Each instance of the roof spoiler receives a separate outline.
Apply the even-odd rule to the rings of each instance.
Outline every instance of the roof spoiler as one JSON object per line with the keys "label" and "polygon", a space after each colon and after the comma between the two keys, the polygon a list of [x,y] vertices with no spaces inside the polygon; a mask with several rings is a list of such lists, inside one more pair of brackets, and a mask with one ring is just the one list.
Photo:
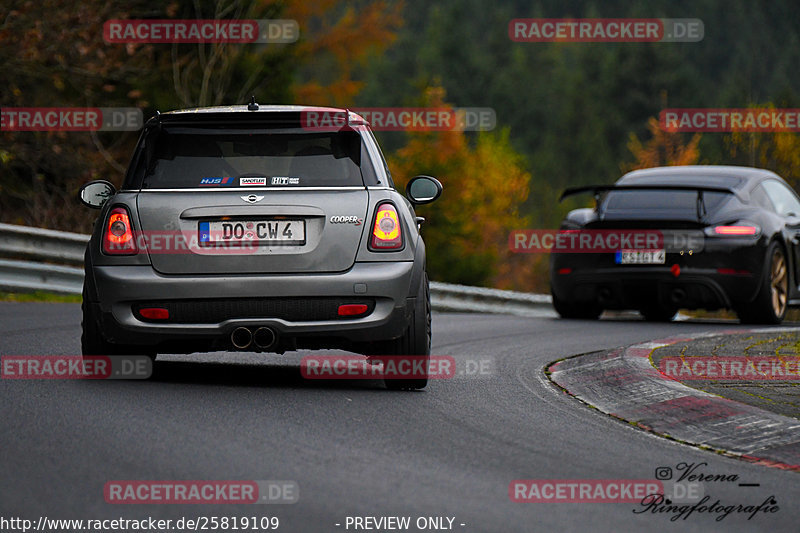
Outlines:
{"label": "roof spoiler", "polygon": [[719,192],[737,195],[736,190],[730,187],[710,186],[674,185],[643,185],[593,185],[569,188],[565,189],[559,198],[560,201],[569,196],[587,192],[591,192],[595,195],[601,192],[605,192],[613,190],[636,190],[697,191],[700,196],[704,192]]}
{"label": "roof spoiler", "polygon": [[703,216],[707,213],[703,196],[705,192],[716,192],[730,194],[734,195],[738,197],[737,191],[731,187],[709,186],[673,185],[594,185],[569,188],[565,189],[559,198],[560,201],[569,196],[587,192],[592,192],[596,199],[599,193],[614,190],[652,190],[675,191],[697,191],[697,196],[696,208],[698,220],[702,220]]}

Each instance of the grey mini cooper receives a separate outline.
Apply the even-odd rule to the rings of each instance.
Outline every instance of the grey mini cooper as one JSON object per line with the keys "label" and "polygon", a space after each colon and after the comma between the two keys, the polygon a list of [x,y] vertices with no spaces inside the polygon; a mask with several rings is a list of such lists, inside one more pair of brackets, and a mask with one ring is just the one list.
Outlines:
{"label": "grey mini cooper", "polygon": [[[146,123],[119,192],[107,181],[92,181],[80,189],[82,203],[101,210],[86,252],[83,295],[82,350],[84,355],[149,354],[240,350],[282,353],[294,349],[342,349],[371,356],[392,355],[430,356],[431,314],[425,247],[419,229],[424,219],[415,215],[413,205],[432,202],[441,194],[442,186],[434,177],[418,176],[409,181],[404,197],[395,188],[382,153],[367,123],[358,115],[342,109],[289,106],[260,106],[253,101],[249,105],[182,110],[156,115]],[[428,374],[385,381],[388,388],[423,388]],[[337,117],[323,126],[305,120],[310,113]]]}

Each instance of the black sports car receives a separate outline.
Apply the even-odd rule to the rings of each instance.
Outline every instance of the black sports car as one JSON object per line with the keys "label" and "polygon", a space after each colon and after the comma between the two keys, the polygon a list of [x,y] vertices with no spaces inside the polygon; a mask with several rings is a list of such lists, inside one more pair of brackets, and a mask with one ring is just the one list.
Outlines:
{"label": "black sports car", "polygon": [[[733,309],[743,323],[778,324],[784,319],[788,305],[800,305],[800,200],[790,186],[775,173],[762,169],[728,166],[678,166],[632,171],[613,184],[566,189],[560,198],[589,191],[595,195],[595,208],[576,209],[570,212],[562,223],[559,234],[590,234],[585,243],[595,243],[594,237],[602,237],[600,246],[594,250],[565,246],[553,248],[550,263],[551,291],[555,310],[564,318],[597,318],[603,310],[638,309],[647,320],[671,320],[679,309]],[[641,241],[630,238],[638,232]],[[646,243],[633,248],[632,242]]]}

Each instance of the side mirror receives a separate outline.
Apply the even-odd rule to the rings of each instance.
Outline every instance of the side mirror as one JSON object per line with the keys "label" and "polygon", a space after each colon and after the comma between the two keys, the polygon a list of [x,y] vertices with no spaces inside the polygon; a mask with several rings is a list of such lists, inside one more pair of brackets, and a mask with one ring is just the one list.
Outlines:
{"label": "side mirror", "polygon": [[442,184],[435,178],[428,176],[421,175],[413,178],[409,181],[406,187],[406,196],[412,204],[419,205],[426,204],[434,201],[441,195],[443,188]]}
{"label": "side mirror", "polygon": [[80,189],[79,198],[82,203],[90,208],[99,209],[116,193],[116,190],[110,182],[103,180],[94,180],[83,185]]}

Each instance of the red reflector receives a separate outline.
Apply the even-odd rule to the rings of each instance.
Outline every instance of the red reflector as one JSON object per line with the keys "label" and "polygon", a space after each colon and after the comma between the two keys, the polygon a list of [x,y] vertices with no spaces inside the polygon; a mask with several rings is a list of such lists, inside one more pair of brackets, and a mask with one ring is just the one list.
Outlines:
{"label": "red reflector", "polygon": [[116,207],[111,210],[104,231],[103,246],[103,250],[106,254],[119,255],[132,255],[137,253],[137,249],[127,209],[123,207]]}
{"label": "red reflector", "polygon": [[139,310],[139,314],[144,318],[152,320],[165,320],[169,319],[169,313],[168,309],[164,308],[143,308]]}
{"label": "red reflector", "polygon": [[719,274],[728,275],[749,275],[752,273],[747,270],[738,270],[731,268],[718,268],[717,271]]}
{"label": "red reflector", "polygon": [[716,226],[714,229],[715,233],[719,235],[755,235],[757,232],[757,228],[752,226]]}
{"label": "red reflector", "polygon": [[676,277],[678,277],[680,274],[680,266],[677,264],[673,264],[671,268],[670,269],[671,273]]}
{"label": "red reflector", "polygon": [[345,304],[339,306],[338,311],[338,316],[349,316],[360,315],[366,313],[368,309],[368,306],[364,304]]}
{"label": "red reflector", "polygon": [[570,268],[561,268],[556,272],[559,274],[570,274],[572,271],[572,269]]}

